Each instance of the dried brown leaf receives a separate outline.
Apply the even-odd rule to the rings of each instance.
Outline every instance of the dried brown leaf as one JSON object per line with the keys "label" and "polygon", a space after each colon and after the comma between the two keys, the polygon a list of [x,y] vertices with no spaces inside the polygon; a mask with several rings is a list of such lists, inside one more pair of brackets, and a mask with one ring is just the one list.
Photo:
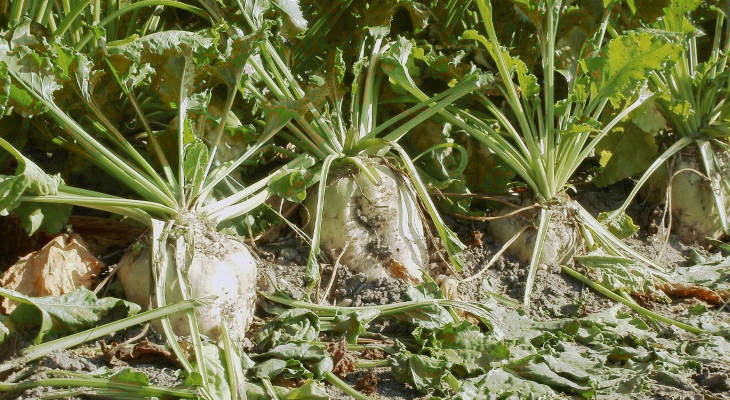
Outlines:
{"label": "dried brown leaf", "polygon": [[350,373],[354,371],[356,361],[352,353],[347,351],[347,343],[344,339],[343,340],[330,344],[328,349],[332,356],[334,366],[332,372],[336,375],[342,378],[346,378]]}
{"label": "dried brown leaf", "polygon": [[362,378],[355,384],[354,389],[355,389],[367,395],[371,395],[377,392],[378,388],[378,381],[377,377],[374,372],[370,371]]}
{"label": "dried brown leaf", "polygon": [[[0,280],[0,286],[13,290],[32,297],[57,296],[71,292],[75,289],[82,286],[90,289],[96,277],[104,269],[104,264],[91,253],[87,245],[78,234],[63,234],[56,237],[42,248],[21,258],[5,272]],[[13,311],[15,307],[14,302],[4,298],[0,304],[0,312],[9,313]]]}

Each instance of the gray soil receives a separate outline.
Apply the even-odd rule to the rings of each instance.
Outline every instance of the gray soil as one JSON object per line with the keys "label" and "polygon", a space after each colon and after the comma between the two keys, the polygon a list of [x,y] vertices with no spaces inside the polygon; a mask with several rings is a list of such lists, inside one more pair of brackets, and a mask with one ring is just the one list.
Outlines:
{"label": "gray soil", "polygon": [[[101,342],[108,344],[115,342],[120,343],[131,338],[138,337],[143,327],[135,327],[103,338],[96,342],[91,342],[73,349],[56,351],[29,366],[10,375],[8,380],[17,381],[30,381],[49,377],[48,370],[61,370],[84,373],[115,372],[125,368],[130,367],[137,371],[145,373],[151,384],[162,386],[173,387],[184,383],[177,375],[179,367],[162,357],[143,358],[138,361],[129,361],[127,366],[111,366],[102,355],[97,344]],[[7,397],[14,399],[36,399],[56,393],[58,389],[39,387],[24,391],[15,397]],[[137,341],[145,339],[152,343],[159,344],[165,344],[162,336],[151,329]],[[90,398],[85,396],[77,397],[71,396],[64,399],[80,399]]]}

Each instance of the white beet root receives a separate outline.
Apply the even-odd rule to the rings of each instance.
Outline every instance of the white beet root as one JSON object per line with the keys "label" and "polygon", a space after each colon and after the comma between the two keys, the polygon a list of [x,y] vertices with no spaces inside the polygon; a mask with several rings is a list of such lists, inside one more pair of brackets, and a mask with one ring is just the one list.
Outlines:
{"label": "white beet root", "polygon": [[[548,228],[539,261],[539,265],[557,265],[572,258],[576,251],[582,244],[582,237],[573,217],[575,210],[571,200],[565,200],[559,204],[552,206],[553,212]],[[526,229],[516,241],[512,243],[507,252],[517,258],[520,262],[530,264],[536,240],[539,214],[531,210],[522,214],[494,220],[489,223],[488,228],[490,233],[498,242],[505,243],[525,226],[534,225],[534,229]]]}
{"label": "white beet root", "polygon": [[[704,243],[707,237],[717,239],[723,235],[723,229],[711,186],[706,177],[694,172],[706,173],[695,147],[693,146],[690,150],[681,152],[676,161],[674,170],[679,172],[672,178],[671,196],[672,230],[683,242],[694,243]],[[730,180],[730,161],[727,156],[722,153],[721,160],[723,164],[723,178]],[[725,210],[730,211],[730,199],[726,193],[725,198]]]}
{"label": "white beet root", "polygon": [[[428,261],[427,244],[416,198],[410,185],[404,181],[398,182],[396,175],[388,167],[376,166],[382,182],[378,185],[372,182],[361,172],[336,176],[329,181],[325,192],[320,247],[336,257],[340,255],[348,242],[347,248],[342,256],[341,262],[349,266],[353,271],[365,273],[370,280],[388,277],[403,279],[416,283],[422,281],[422,270]],[[307,197],[305,204],[305,228],[311,234],[313,230],[317,199],[316,187]]]}
{"label": "white beet root", "polygon": [[[242,339],[252,320],[256,296],[256,279],[257,269],[255,260],[245,245],[232,237],[209,230],[204,234],[195,233],[194,255],[187,271],[182,272],[192,298],[214,298],[209,304],[196,309],[197,322],[201,333],[215,340],[220,337],[222,320],[224,320],[233,338]],[[145,307],[152,300],[154,291],[151,287],[150,252],[148,247],[141,250],[127,252],[119,262],[117,275],[124,288],[127,299]],[[167,304],[173,304],[182,300],[182,296],[177,276],[168,274],[165,295]],[[171,324],[175,333],[179,335],[189,335],[189,326],[185,312],[170,316]],[[174,241],[168,241],[167,252],[168,267],[174,267],[175,255]],[[156,329],[161,330],[160,321],[153,321],[153,325]]]}

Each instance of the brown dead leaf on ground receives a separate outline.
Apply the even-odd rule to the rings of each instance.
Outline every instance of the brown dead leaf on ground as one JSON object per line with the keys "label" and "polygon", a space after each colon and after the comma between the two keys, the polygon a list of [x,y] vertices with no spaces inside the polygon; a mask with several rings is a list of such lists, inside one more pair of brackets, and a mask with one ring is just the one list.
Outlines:
{"label": "brown dead leaf on ground", "polygon": [[[78,234],[63,234],[56,237],[39,250],[26,255],[5,271],[0,281],[0,286],[34,297],[62,295],[82,286],[90,289],[96,277],[104,269],[104,264],[95,257],[89,250],[87,245]],[[0,312],[9,313],[15,308],[14,302],[4,298],[0,304]]]}
{"label": "brown dead leaf on ground", "polygon": [[136,343],[122,343],[112,342],[107,345],[103,342],[99,342],[103,356],[111,366],[127,366],[129,361],[138,361],[148,359],[161,357],[176,363],[176,358],[165,346],[150,342],[146,338],[141,341]]}
{"label": "brown dead leaf on ground", "polygon": [[364,359],[373,360],[380,360],[385,359],[385,354],[382,350],[378,349],[371,348],[367,348],[361,352],[360,357]]}
{"label": "brown dead leaf on ground", "polygon": [[332,372],[336,375],[342,378],[346,378],[350,373],[354,371],[356,361],[352,354],[347,351],[347,343],[344,339],[340,341],[330,344],[328,349],[332,356],[334,366]]}
{"label": "brown dead leaf on ground", "polygon": [[727,293],[719,293],[707,288],[701,286],[677,283],[665,283],[657,286],[657,287],[670,297],[675,298],[694,298],[705,302],[714,306],[719,306],[723,305],[730,295]]}
{"label": "brown dead leaf on ground", "polygon": [[357,381],[357,382],[353,388],[367,395],[371,395],[377,392],[378,388],[378,380],[376,374],[370,370],[364,377]]}

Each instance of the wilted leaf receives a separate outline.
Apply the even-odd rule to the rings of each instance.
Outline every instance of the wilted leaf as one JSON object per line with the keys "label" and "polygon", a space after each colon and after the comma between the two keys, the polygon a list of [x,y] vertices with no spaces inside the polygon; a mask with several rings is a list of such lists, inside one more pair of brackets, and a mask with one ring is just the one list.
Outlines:
{"label": "wilted leaf", "polygon": [[598,221],[602,224],[616,237],[622,239],[630,237],[639,231],[639,226],[635,225],[631,217],[624,213],[614,215],[614,212],[604,212],[599,214]]}
{"label": "wilted leaf", "polygon": [[144,386],[150,383],[147,377],[143,372],[135,371],[130,368],[124,368],[119,371],[110,377],[110,382],[115,383],[119,383],[135,385]]}
{"label": "wilted leaf", "polygon": [[0,175],[0,215],[6,216],[15,209],[21,202],[20,198],[24,195],[42,196],[43,195],[55,195],[63,181],[59,175],[48,175],[42,169],[29,159],[21,154],[8,142],[4,139],[0,137],[0,145],[7,150],[16,158],[18,165],[14,176],[4,176]]}
{"label": "wilted leaf", "polygon": [[[445,308],[439,305],[432,305],[417,308],[406,313],[394,315],[397,319],[428,329],[436,329],[442,327],[447,324],[453,322],[453,318]],[[405,294],[408,300],[417,301],[422,301],[435,298],[441,298],[438,286],[432,282],[428,282],[416,287],[411,286],[406,289]]]}
{"label": "wilted leaf", "polygon": [[521,377],[532,380],[563,391],[566,391],[581,395],[584,398],[589,399],[595,396],[595,390],[592,386],[581,385],[576,383],[569,379],[558,374],[547,365],[541,356],[532,355],[510,363],[506,368]]}
{"label": "wilted leaf", "polygon": [[686,267],[676,269],[677,274],[676,278],[677,282],[683,282],[702,286],[720,292],[730,293],[730,257],[724,257],[719,253],[703,259],[696,260],[696,264]]}
{"label": "wilted leaf", "polygon": [[227,378],[227,372],[225,366],[225,356],[223,349],[212,343],[205,343],[202,345],[203,355],[205,362],[205,374],[213,395],[215,399],[226,400],[231,400],[231,393]]}
{"label": "wilted leaf", "polygon": [[10,316],[17,326],[40,326],[39,331],[35,339],[36,344],[40,343],[46,334],[61,334],[69,332],[75,332],[95,326],[102,318],[115,312],[121,311],[125,315],[133,315],[140,311],[140,306],[123,300],[109,297],[99,299],[90,291],[84,288],[79,288],[72,292],[61,296],[30,297],[8,289],[0,289],[0,295],[20,303]]}
{"label": "wilted leaf", "polygon": [[585,256],[577,256],[575,259],[588,269],[588,274],[593,280],[610,289],[616,291],[625,291],[628,293],[644,293],[650,290],[653,286],[653,279],[651,273],[644,267],[636,264],[630,259],[600,254],[590,254]]}
{"label": "wilted leaf", "polygon": [[458,384],[456,379],[449,370],[447,361],[438,359],[431,357],[406,352],[398,357],[391,358],[391,373],[397,381],[413,385],[414,388],[420,392],[425,393],[435,390],[441,393],[447,393],[458,388]]}
{"label": "wilted leaf", "polygon": [[376,309],[369,310],[355,311],[336,315],[331,330],[336,333],[344,334],[348,343],[354,344],[359,336],[367,331],[370,322],[380,315],[380,311]]}
{"label": "wilted leaf", "polygon": [[320,329],[319,319],[316,314],[309,310],[303,309],[292,309],[284,312],[268,322],[258,334],[256,339],[257,347],[260,351],[265,351],[287,343],[304,343],[316,340]]}

